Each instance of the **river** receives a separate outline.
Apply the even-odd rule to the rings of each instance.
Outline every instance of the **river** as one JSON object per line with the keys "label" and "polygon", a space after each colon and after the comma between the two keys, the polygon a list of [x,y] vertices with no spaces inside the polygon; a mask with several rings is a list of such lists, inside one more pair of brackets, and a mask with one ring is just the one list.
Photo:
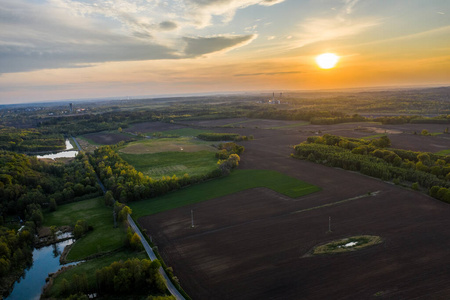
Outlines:
{"label": "river", "polygon": [[[66,139],[65,142],[66,147],[66,151],[58,152],[59,153],[52,153],[44,155],[38,155],[36,156],[38,159],[51,158],[49,159],[62,158],[75,158],[78,153],[79,152],[75,150],[71,150],[72,149],[74,148],[68,139]],[[70,150],[72,151],[67,151],[68,150]]]}
{"label": "river", "polygon": [[48,276],[49,273],[53,273],[59,270],[62,266],[59,261],[59,258],[65,246],[72,244],[74,240],[68,240],[52,245],[33,250],[33,265],[28,269],[20,280],[14,283],[13,289],[11,293],[5,300],[39,299],[45,284],[45,280]]}

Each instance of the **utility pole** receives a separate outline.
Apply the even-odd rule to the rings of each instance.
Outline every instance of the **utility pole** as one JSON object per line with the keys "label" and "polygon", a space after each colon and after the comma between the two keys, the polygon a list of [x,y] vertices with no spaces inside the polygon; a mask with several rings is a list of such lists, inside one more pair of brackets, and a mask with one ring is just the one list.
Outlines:
{"label": "utility pole", "polygon": [[329,230],[327,231],[332,232],[331,229],[331,217],[329,217]]}

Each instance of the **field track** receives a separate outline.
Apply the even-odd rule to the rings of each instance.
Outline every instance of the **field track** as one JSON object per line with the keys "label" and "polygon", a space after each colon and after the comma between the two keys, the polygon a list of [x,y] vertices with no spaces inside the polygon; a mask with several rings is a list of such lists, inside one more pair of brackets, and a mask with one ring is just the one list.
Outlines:
{"label": "field track", "polygon": [[[251,128],[235,128],[232,132],[255,135],[255,141],[241,142],[246,148],[240,167],[246,169],[269,169],[278,171],[321,187],[322,191],[296,199],[287,198],[267,189],[258,188],[142,218],[139,221],[156,242],[167,264],[172,266],[186,292],[194,299],[450,299],[450,254],[450,205],[435,200],[421,193],[401,188],[355,173],[290,158],[291,146],[305,139],[311,133],[294,130],[267,130]],[[385,242],[359,251],[335,255],[310,257],[306,255],[317,245],[341,238],[361,234],[379,235]],[[361,133],[334,126],[331,130],[347,132],[350,137]],[[378,194],[340,203],[336,202],[364,195],[375,190]],[[193,208],[195,217],[195,228],[190,228],[190,212]],[[332,217],[332,233],[328,233],[328,217]],[[448,145],[448,141],[435,139],[439,144]]]}

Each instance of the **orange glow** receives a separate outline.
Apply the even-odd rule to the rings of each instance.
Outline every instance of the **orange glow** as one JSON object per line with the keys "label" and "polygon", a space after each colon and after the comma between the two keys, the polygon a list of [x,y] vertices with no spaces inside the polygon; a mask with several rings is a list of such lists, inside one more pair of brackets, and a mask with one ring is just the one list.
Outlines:
{"label": "orange glow", "polygon": [[339,60],[339,56],[333,53],[325,53],[320,55],[319,55],[315,58],[316,62],[320,68],[325,69],[330,69],[335,67]]}

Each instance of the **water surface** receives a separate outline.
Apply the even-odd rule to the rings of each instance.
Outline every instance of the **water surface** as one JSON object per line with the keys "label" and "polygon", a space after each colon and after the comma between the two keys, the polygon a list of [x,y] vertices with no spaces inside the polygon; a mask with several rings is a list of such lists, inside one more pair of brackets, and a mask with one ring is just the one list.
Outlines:
{"label": "water surface", "polygon": [[5,300],[39,299],[45,284],[45,280],[48,276],[49,273],[53,273],[59,270],[62,266],[59,261],[59,258],[65,246],[72,244],[74,240],[68,240],[56,244],[33,250],[33,263],[30,269],[26,270],[24,276],[19,281],[14,284],[12,292]]}
{"label": "water surface", "polygon": [[[38,155],[36,156],[38,159],[51,158],[49,159],[62,158],[75,158],[78,153],[78,151],[73,150],[71,151],[65,151],[56,153],[52,153],[44,155]],[[70,150],[74,148],[68,139],[65,140],[66,150]]]}

